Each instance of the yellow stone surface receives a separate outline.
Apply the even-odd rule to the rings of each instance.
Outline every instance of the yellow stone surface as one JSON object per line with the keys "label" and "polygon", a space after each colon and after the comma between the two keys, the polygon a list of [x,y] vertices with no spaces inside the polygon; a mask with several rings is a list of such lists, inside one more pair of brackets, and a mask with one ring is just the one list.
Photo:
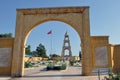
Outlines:
{"label": "yellow stone surface", "polygon": [[72,55],[71,60],[80,60],[80,57],[78,56],[73,56]]}
{"label": "yellow stone surface", "polygon": [[112,68],[113,72],[116,72],[114,73],[119,72],[120,72],[120,45],[111,45],[111,54],[112,64]]}
{"label": "yellow stone surface", "polygon": [[[60,21],[65,23],[71,25],[71,27],[75,29],[77,32],[79,36],[81,41],[81,46],[80,44],[82,55],[82,74],[85,75],[93,75],[92,72],[93,68],[104,68],[104,66],[100,67],[99,66],[95,66],[95,62],[94,53],[96,47],[106,46],[107,47],[108,57],[108,66],[105,67],[112,67],[112,62],[111,54],[114,54],[114,63],[113,66],[115,67],[114,65],[117,64],[116,66],[119,66],[117,59],[119,57],[115,56],[116,53],[118,55],[120,49],[118,48],[120,47],[111,47],[109,44],[108,36],[90,36],[90,30],[89,11],[89,7],[63,7],[61,8],[40,8],[22,9],[17,9],[16,25],[15,38],[13,39],[0,39],[0,48],[5,48],[9,47],[13,49],[13,52],[11,56],[12,61],[11,62],[11,66],[8,68],[0,68],[0,74],[4,74],[14,76],[23,76],[24,74],[24,61],[29,61],[27,60],[29,59],[25,58],[25,54],[26,42],[29,35],[32,30],[38,25],[45,22],[53,20]],[[36,61],[41,59],[35,58],[32,59]],[[48,58],[44,58],[46,60],[48,60]],[[117,62],[115,62],[116,60]],[[43,60],[43,57],[42,59]]]}
{"label": "yellow stone surface", "polygon": [[75,29],[80,37],[82,45],[81,47],[83,56],[82,63],[83,67],[82,70],[82,74],[86,75],[90,75],[91,74],[92,64],[91,65],[92,61],[91,49],[90,46],[91,46],[90,41],[90,30],[89,13],[89,7],[64,7],[60,8],[40,8],[22,9],[17,9],[16,29],[14,44],[13,54],[12,67],[12,76],[23,76],[24,74],[24,61],[25,47],[27,38],[30,33],[33,29],[34,28],[38,25],[44,22],[54,20],[63,22],[68,24]]}
{"label": "yellow stone surface", "polygon": [[[0,38],[0,48],[12,48],[13,49],[14,38]],[[10,66],[6,67],[0,67],[0,75],[6,75],[10,76],[11,74],[11,65],[12,59],[10,62]],[[11,55],[11,60],[12,58],[12,51],[10,57]]]}
{"label": "yellow stone surface", "polygon": [[25,57],[24,60],[24,62],[37,61],[41,61],[42,59],[42,57]]}
{"label": "yellow stone surface", "polygon": [[[91,36],[91,43],[92,57],[92,65],[93,63],[92,67],[93,69],[96,68],[112,68],[111,57],[111,48],[109,44],[109,37],[107,36]],[[106,66],[96,66],[95,63],[95,48],[98,47],[106,47],[107,49],[107,55],[108,55],[107,57],[108,61],[107,59],[108,62]],[[103,57],[102,55],[101,58]],[[103,63],[102,62],[102,64],[103,64]]]}

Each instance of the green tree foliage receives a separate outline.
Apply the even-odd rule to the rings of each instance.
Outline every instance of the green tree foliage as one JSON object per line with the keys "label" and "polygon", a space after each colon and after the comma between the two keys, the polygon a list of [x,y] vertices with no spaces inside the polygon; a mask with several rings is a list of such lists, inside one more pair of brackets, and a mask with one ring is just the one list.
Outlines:
{"label": "green tree foliage", "polygon": [[31,48],[31,46],[29,44],[26,48],[25,53],[28,55],[32,55]]}
{"label": "green tree foliage", "polygon": [[39,44],[37,48],[36,47],[36,52],[39,57],[48,58],[47,53],[46,55],[46,50],[44,46],[45,45]]}
{"label": "green tree foliage", "polygon": [[50,56],[51,58],[56,57],[61,57],[59,55],[55,54],[50,54]]}
{"label": "green tree foliage", "polygon": [[0,38],[12,38],[12,33],[6,33],[4,34],[0,34]]}
{"label": "green tree foliage", "polygon": [[82,55],[80,50],[79,54],[80,60],[82,59]]}
{"label": "green tree foliage", "polygon": [[37,57],[38,57],[38,55],[36,51],[32,51],[32,56]]}

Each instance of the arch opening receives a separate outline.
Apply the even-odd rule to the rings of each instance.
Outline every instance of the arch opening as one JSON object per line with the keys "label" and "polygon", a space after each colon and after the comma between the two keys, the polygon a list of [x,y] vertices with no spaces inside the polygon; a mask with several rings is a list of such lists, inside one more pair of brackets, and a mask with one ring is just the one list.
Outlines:
{"label": "arch opening", "polygon": [[[79,51],[81,51],[80,46],[80,38],[77,32],[69,25],[65,23],[58,21],[48,21],[43,23],[42,23],[37,26],[34,27],[29,34],[28,39],[27,37],[25,41],[27,41],[26,43],[27,45],[31,45],[32,51],[32,54],[34,54],[33,52],[36,52],[33,50],[36,50],[36,48],[39,44],[43,44],[45,46],[47,55],[48,55],[50,59],[50,56],[49,56],[51,53],[51,38],[52,40],[52,54],[55,54],[61,56],[62,48],[64,40],[64,38],[66,31],[69,33],[71,48],[72,49],[71,51],[75,54],[71,54],[75,57],[75,56],[79,57]],[[69,55],[68,53],[70,52],[67,50],[65,50],[65,55]],[[52,33],[50,34],[47,33],[50,31],[52,30]],[[27,74],[25,70],[25,75]],[[64,46],[68,46],[68,42],[67,45]],[[81,74],[81,72],[78,73]],[[34,48],[33,46],[34,44]],[[37,35],[38,34],[40,35]],[[77,40],[74,40],[75,39]]]}

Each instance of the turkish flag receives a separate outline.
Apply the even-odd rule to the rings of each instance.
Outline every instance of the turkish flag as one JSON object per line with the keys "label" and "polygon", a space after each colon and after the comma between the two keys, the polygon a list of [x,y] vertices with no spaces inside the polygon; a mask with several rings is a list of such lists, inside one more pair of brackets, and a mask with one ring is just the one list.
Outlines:
{"label": "turkish flag", "polygon": [[50,30],[47,34],[50,35],[48,34],[52,34],[52,30]]}

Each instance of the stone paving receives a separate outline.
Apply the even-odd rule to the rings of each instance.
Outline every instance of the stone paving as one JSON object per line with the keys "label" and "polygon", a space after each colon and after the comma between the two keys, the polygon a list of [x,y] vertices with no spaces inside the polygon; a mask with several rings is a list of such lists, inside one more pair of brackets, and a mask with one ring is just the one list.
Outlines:
{"label": "stone paving", "polygon": [[[27,69],[25,69],[25,76],[21,78],[22,77],[18,78],[12,78],[8,77],[4,78],[6,77],[1,77],[0,80],[99,80],[98,77],[99,76],[81,76],[81,68],[79,67],[69,67],[65,70],[61,71],[45,71],[45,66],[42,66],[42,67]],[[102,79],[100,80],[103,80],[103,76],[99,77]]]}

